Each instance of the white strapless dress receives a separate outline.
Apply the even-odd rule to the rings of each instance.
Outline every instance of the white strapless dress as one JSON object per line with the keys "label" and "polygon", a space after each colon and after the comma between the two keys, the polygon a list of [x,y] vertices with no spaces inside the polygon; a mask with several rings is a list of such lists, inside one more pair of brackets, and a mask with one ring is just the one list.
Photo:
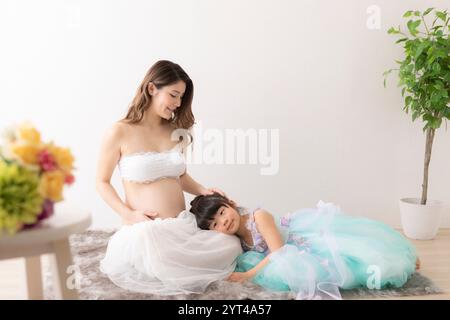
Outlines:
{"label": "white strapless dress", "polygon": [[104,259],[100,262],[100,270],[108,276],[111,281],[121,288],[137,292],[168,295],[192,293],[202,293],[212,282],[225,279],[234,271],[236,264],[236,258],[243,252],[238,237],[223,234],[213,231],[198,229],[194,214],[184,210],[176,218],[160,219],[122,226],[110,239]]}

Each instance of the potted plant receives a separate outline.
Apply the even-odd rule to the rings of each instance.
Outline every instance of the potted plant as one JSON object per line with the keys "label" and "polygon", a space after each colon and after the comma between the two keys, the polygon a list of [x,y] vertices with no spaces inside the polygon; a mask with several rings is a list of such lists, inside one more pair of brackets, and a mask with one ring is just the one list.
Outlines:
{"label": "potted plant", "polygon": [[400,27],[396,28],[391,27],[387,33],[401,37],[396,42],[404,47],[404,59],[396,61],[400,67],[396,69],[391,69],[384,72],[384,86],[386,86],[386,76],[394,70],[398,70],[399,81],[398,86],[403,88],[401,92],[404,99],[403,111],[411,112],[413,122],[420,117],[425,124],[422,131],[426,133],[425,154],[423,172],[422,194],[420,199],[416,198],[406,198],[400,199],[400,206],[402,226],[405,234],[410,238],[417,239],[431,239],[435,237],[439,228],[441,214],[445,206],[442,201],[427,199],[428,185],[428,174],[433,141],[436,130],[440,128],[443,118],[446,122],[450,117],[450,53],[449,24],[450,16],[446,11],[439,11],[434,8],[429,8],[423,12],[417,11],[407,11],[403,16],[407,21],[406,26],[408,31],[402,31]]}

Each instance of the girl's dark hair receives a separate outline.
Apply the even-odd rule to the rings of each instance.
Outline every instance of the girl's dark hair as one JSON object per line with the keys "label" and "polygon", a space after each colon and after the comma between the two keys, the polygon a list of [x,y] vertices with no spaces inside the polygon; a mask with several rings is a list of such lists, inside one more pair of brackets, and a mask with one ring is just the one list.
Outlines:
{"label": "girl's dark hair", "polygon": [[195,215],[198,227],[204,230],[208,230],[211,223],[214,219],[215,214],[216,214],[220,207],[224,206],[236,208],[229,199],[217,193],[214,193],[210,195],[200,195],[193,199],[190,203],[191,206],[190,211]]}

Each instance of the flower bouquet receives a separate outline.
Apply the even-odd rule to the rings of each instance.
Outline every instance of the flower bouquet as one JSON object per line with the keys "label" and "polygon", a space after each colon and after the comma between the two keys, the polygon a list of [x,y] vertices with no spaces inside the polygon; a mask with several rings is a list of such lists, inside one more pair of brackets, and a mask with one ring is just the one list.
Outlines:
{"label": "flower bouquet", "polygon": [[42,141],[39,131],[29,123],[5,129],[4,136],[4,142],[0,147],[0,234],[4,231],[13,234],[21,230],[33,227],[52,215],[54,211],[54,203],[58,202],[63,200],[63,191],[64,185],[70,185],[74,182],[73,167],[74,158],[69,149],[60,147],[51,142],[47,143]]}

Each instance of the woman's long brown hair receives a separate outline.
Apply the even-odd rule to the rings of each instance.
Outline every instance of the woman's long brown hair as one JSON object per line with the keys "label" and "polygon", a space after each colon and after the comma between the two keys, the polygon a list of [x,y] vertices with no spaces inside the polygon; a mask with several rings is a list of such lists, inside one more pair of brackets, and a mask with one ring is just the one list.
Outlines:
{"label": "woman's long brown hair", "polygon": [[191,108],[193,96],[193,82],[184,70],[179,65],[167,60],[159,60],[149,69],[139,87],[136,94],[131,103],[125,118],[121,120],[130,124],[139,123],[143,118],[145,112],[149,107],[151,103],[151,96],[148,90],[149,84],[151,82],[159,89],[165,86],[173,84],[181,80],[185,83],[186,87],[180,107],[175,110],[174,116],[169,122],[174,125],[175,129],[184,129],[189,130],[193,125],[195,121]]}

